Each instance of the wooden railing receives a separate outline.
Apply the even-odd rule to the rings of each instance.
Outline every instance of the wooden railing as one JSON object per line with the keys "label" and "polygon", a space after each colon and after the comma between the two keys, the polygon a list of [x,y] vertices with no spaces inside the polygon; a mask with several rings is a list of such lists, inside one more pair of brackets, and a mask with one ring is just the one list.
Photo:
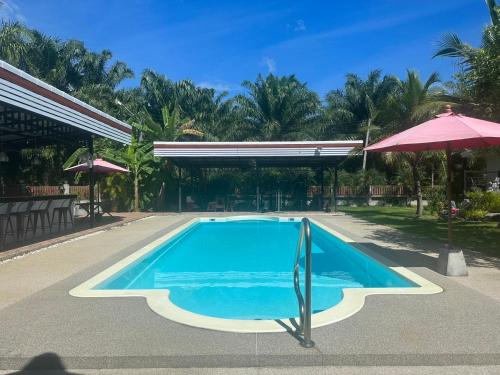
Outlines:
{"label": "wooden railing", "polygon": [[[6,196],[41,196],[60,195],[62,194],[60,186],[56,185],[5,185],[4,188]],[[70,184],[69,194],[73,195],[77,195],[79,199],[88,199],[89,195],[89,186],[71,186]]]}
{"label": "wooden railing", "polygon": [[89,199],[89,186],[87,185],[83,186],[70,186],[70,194],[72,194],[77,195],[79,199]]}
{"label": "wooden railing", "polygon": [[[61,194],[60,186],[50,185],[43,186],[29,186],[32,196],[58,195]],[[77,195],[79,199],[88,199],[89,195],[89,185],[81,186],[76,186],[70,185],[69,194],[73,195]]]}
{"label": "wooden railing", "polygon": [[366,196],[366,190],[363,186],[358,187],[348,186],[338,186],[337,196],[342,197]]}
{"label": "wooden railing", "polygon": [[402,197],[407,195],[407,191],[403,185],[370,185],[369,188],[369,195],[375,197],[383,196]]}
{"label": "wooden railing", "polygon": [[27,187],[27,190],[34,196],[42,196],[57,195],[61,194],[61,192],[59,186],[52,186],[48,185],[44,186],[36,186],[32,185]]}
{"label": "wooden railing", "polygon": [[[359,197],[363,196],[382,197],[384,196],[389,197],[404,197],[408,195],[408,192],[403,185],[369,185],[368,188],[361,186],[339,186],[337,192],[337,197]],[[311,186],[308,190],[309,196],[319,194],[321,190],[319,186]],[[325,194],[329,194],[329,189],[326,187],[324,188]]]}

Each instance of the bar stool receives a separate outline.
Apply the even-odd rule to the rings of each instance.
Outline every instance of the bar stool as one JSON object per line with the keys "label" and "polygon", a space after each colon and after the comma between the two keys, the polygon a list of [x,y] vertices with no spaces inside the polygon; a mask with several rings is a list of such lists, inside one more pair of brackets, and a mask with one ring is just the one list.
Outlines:
{"label": "bar stool", "polygon": [[27,220],[30,214],[31,201],[22,201],[20,202],[14,202],[11,207],[9,213],[7,217],[7,226],[11,226],[10,227],[12,231],[13,226],[12,221],[15,217],[16,223],[16,231],[15,229],[17,240],[25,240],[25,228]]}
{"label": "bar stool", "polygon": [[38,220],[40,219],[42,234],[46,235],[45,234],[45,230],[48,228],[51,233],[50,217],[49,212],[50,200],[43,200],[39,201],[34,201],[31,207],[30,213],[25,230],[25,238],[27,233],[31,228],[32,232],[32,238],[36,236],[37,231],[38,227]]}
{"label": "bar stool", "polygon": [[[74,224],[74,220],[72,210],[72,205],[73,199],[64,199],[59,201],[57,200],[54,201],[57,205],[53,207],[52,218],[50,225],[51,229],[54,224],[55,215],[58,214],[58,233],[61,228],[61,224],[64,224],[64,228],[66,231],[68,223]],[[69,216],[69,222],[67,221]]]}
{"label": "bar stool", "polygon": [[[1,249],[5,248],[5,244],[8,234],[14,235],[14,230],[11,222],[8,220],[10,212],[11,204],[9,203],[0,203],[0,249]],[[8,230],[9,222],[10,224],[10,233]]]}

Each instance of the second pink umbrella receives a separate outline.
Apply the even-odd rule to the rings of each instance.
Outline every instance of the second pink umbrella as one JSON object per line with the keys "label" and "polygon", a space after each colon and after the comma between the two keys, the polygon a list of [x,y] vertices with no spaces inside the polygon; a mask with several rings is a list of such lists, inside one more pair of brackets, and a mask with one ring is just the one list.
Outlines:
{"label": "second pink umbrella", "polygon": [[415,152],[435,150],[446,150],[447,160],[447,191],[448,213],[448,246],[440,252],[438,270],[446,275],[457,276],[467,275],[467,270],[462,251],[453,249],[451,202],[451,177],[452,173],[451,162],[451,154],[452,150],[487,147],[500,145],[500,124],[461,115],[452,112],[451,107],[447,106],[445,113],[438,115],[433,119],[394,135],[367,147],[363,150],[378,152]]}

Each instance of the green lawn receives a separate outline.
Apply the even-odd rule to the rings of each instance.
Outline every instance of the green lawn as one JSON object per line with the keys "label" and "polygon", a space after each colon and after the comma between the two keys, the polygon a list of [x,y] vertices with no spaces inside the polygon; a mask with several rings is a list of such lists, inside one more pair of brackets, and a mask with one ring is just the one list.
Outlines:
{"label": "green lawn", "polygon": [[[386,225],[400,230],[407,233],[444,242],[447,242],[447,222],[434,216],[426,214],[420,219],[415,218],[415,209],[408,207],[341,207],[340,210],[353,216],[362,219],[378,224]],[[480,251],[487,254],[500,257],[500,230],[495,222],[468,223],[460,220],[454,220],[453,227],[454,243],[459,245],[464,248]]]}

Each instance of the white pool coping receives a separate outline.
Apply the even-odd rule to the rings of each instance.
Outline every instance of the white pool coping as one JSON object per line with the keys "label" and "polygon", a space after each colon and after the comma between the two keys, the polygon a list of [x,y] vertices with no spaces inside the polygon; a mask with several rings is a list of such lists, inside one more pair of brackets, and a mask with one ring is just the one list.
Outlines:
{"label": "white pool coping", "polygon": [[[279,322],[274,320],[245,320],[216,318],[194,313],[181,308],[170,301],[168,289],[128,290],[98,290],[92,289],[160,245],[197,222],[255,219],[291,221],[289,217],[249,216],[235,216],[231,217],[203,218],[193,219],[152,242],[139,250],[128,256],[71,290],[69,294],[76,297],[145,297],[149,307],[156,313],[170,320],[183,324],[200,328],[229,332],[244,333],[262,333],[283,332],[294,328],[288,319]],[[347,318],[360,311],[364,304],[367,296],[385,294],[416,295],[433,294],[443,292],[442,288],[404,267],[400,266],[390,266],[394,263],[377,254],[368,254],[358,246],[354,245],[355,241],[315,220],[309,219],[312,223],[354,247],[417,285],[416,287],[398,288],[343,288],[343,299],[336,305],[326,310],[312,315],[312,328],[317,328],[337,322]],[[303,217],[293,218],[299,222]],[[294,320],[299,321],[297,316]]]}

